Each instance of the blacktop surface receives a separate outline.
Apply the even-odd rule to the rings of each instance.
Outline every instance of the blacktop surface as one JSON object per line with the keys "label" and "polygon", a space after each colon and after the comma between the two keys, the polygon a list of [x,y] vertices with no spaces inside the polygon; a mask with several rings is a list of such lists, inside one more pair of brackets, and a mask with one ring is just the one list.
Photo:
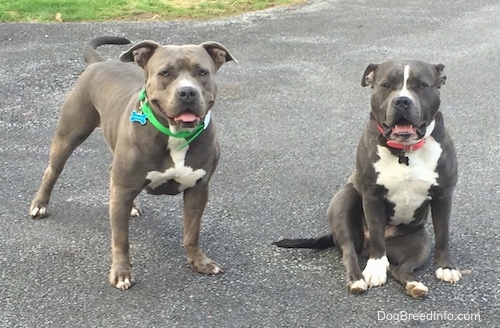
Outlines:
{"label": "blacktop surface", "polygon": [[[0,212],[0,327],[381,327],[385,326],[466,327],[499,327],[500,288],[499,232],[500,228],[500,153],[499,142],[500,3],[496,0],[412,1],[314,0],[304,4],[209,21],[129,22],[38,24],[0,24],[0,167],[2,208]],[[108,218],[108,187],[110,156],[98,130],[72,155],[53,193],[48,218],[36,221],[28,218],[28,208],[47,163],[49,147],[61,103],[85,66],[81,50],[87,41],[101,35],[124,36],[136,42],[147,38],[165,44],[200,43],[212,39],[225,45],[240,62],[223,65],[219,75],[219,95],[214,112],[222,149],[221,162],[211,183],[211,195],[202,226],[202,246],[206,253],[226,268],[224,275],[202,277],[187,266],[182,246],[181,197],[138,196],[145,215],[131,222],[131,251],[137,283],[128,291],[115,290],[106,283],[110,260],[110,238]],[[340,254],[335,248],[322,251],[277,249],[270,243],[282,237],[313,237],[328,232],[325,213],[330,198],[346,180],[354,164],[356,143],[368,117],[369,90],[359,86],[366,65],[395,58],[416,58],[446,65],[447,83],[442,89],[442,111],[458,152],[460,176],[452,212],[451,245],[456,262],[465,275],[455,286],[436,281],[432,259],[416,274],[431,290],[424,300],[412,300],[391,277],[384,287],[372,289],[362,295],[350,295],[346,288]],[[117,58],[126,46],[104,46],[99,49],[107,58]]]}

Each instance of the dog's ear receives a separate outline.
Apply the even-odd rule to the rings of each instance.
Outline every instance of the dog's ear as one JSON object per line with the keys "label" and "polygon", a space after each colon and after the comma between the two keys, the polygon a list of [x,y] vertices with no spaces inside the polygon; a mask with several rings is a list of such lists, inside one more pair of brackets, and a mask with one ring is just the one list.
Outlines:
{"label": "dog's ear", "polygon": [[140,66],[144,68],[144,67],[154,52],[160,45],[153,41],[149,41],[145,40],[135,45],[127,51],[123,53],[119,57],[121,61],[127,62],[134,61]]}
{"label": "dog's ear", "polygon": [[238,64],[238,62],[230,53],[224,46],[219,43],[211,41],[209,41],[201,44],[201,45],[208,53],[212,58],[215,64],[217,69],[219,69],[224,63],[232,60],[233,61]]}
{"label": "dog's ear", "polygon": [[363,87],[370,86],[373,88],[373,86],[375,78],[375,71],[379,64],[377,64],[371,63],[373,64],[369,64],[365,70],[361,83],[361,84]]}
{"label": "dog's ear", "polygon": [[438,88],[446,83],[446,75],[444,75],[443,71],[445,66],[442,64],[440,63],[433,66],[436,68],[439,78],[439,83]]}

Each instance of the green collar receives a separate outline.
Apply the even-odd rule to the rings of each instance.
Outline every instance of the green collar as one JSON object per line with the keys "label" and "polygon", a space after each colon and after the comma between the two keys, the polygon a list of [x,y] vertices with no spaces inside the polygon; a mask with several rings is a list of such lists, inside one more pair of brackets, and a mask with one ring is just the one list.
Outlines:
{"label": "green collar", "polygon": [[139,100],[141,104],[139,111],[133,110],[131,116],[129,120],[132,122],[137,122],[144,126],[148,119],[152,125],[159,131],[171,137],[178,138],[184,138],[187,140],[178,150],[182,149],[188,145],[201,134],[203,130],[207,128],[210,122],[210,116],[211,112],[209,111],[205,117],[204,121],[201,123],[191,131],[184,131],[175,133],[171,131],[168,127],[164,126],[156,117],[153,112],[147,100],[145,89],[144,87],[139,94]]}

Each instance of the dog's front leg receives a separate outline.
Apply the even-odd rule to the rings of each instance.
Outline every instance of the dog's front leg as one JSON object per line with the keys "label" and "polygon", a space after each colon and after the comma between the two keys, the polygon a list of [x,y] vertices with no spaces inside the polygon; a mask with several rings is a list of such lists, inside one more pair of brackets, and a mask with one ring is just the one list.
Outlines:
{"label": "dog's front leg", "polygon": [[112,263],[109,276],[109,283],[119,289],[128,289],[133,284],[134,280],[132,273],[132,268],[129,255],[129,217],[133,205],[133,201],[136,195],[126,191],[112,183],[111,187],[109,212],[112,237]]}
{"label": "dog's front leg", "polygon": [[203,183],[191,188],[185,189],[183,196],[184,206],[183,204],[184,218],[184,234],[183,243],[186,250],[188,261],[197,272],[205,274],[217,274],[223,272],[223,268],[205,255],[201,250],[199,246],[199,239],[201,223],[201,219],[208,200],[208,184]]}
{"label": "dog's front leg", "polygon": [[363,206],[366,222],[370,237],[370,255],[363,273],[364,278],[369,287],[381,286],[387,281],[387,272],[389,268],[389,262],[386,254],[384,234],[386,222],[386,217],[384,200],[378,195],[373,196],[363,196]]}
{"label": "dog's front leg", "polygon": [[431,210],[436,242],[435,247],[435,264],[437,268],[436,272],[436,276],[439,280],[452,283],[456,283],[461,277],[461,273],[455,265],[451,255],[449,244],[449,224],[452,202],[452,195],[450,194],[445,197],[439,198],[434,198],[431,202]]}

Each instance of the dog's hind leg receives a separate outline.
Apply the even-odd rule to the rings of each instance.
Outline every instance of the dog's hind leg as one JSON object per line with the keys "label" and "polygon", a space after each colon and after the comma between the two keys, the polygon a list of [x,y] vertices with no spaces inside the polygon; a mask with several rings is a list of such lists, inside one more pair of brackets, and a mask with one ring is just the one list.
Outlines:
{"label": "dog's hind leg", "polygon": [[341,250],[346,273],[347,285],[352,293],[359,293],[364,291],[368,288],[359,265],[357,253],[362,250],[364,242],[362,216],[363,218],[362,201],[360,194],[349,181],[332,199],[327,212],[327,216],[332,232],[335,244]]}
{"label": "dog's hind leg", "polygon": [[77,146],[81,144],[92,132],[99,124],[99,115],[91,103],[87,101],[74,89],[63,105],[60,115],[55,134],[52,141],[50,150],[49,163],[43,176],[41,184],[31,204],[30,211],[31,218],[41,218],[46,216],[46,212],[52,190],[58,178],[62,171],[67,160]]}
{"label": "dog's hind leg", "polygon": [[407,235],[386,239],[386,249],[388,257],[391,263],[397,264],[395,268],[391,271],[393,277],[405,287],[407,293],[414,298],[421,298],[427,294],[428,288],[414,277],[413,272],[424,264],[429,257],[430,253],[430,238],[424,227]]}

